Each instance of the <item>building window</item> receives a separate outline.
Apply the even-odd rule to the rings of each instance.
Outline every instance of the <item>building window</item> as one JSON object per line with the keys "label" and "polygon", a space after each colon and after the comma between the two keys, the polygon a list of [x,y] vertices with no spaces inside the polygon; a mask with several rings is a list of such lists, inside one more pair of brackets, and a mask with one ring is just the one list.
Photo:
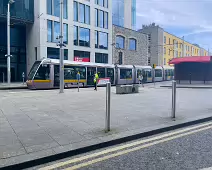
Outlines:
{"label": "building window", "polygon": [[90,47],[90,31],[89,29],[80,27],[74,26],[74,45],[77,45],[86,47]]}
{"label": "building window", "polygon": [[46,1],[47,3],[47,14],[52,15],[52,0],[48,0]]}
{"label": "building window", "polygon": [[54,42],[58,42],[60,40],[57,40],[57,39],[60,34],[60,23],[55,21],[54,24]]}
{"label": "building window", "polygon": [[78,45],[78,27],[76,26],[74,26],[74,45]]}
{"label": "building window", "polygon": [[181,57],[181,52],[179,52],[179,57]]}
{"label": "building window", "polygon": [[80,61],[78,60],[85,62],[90,62],[90,52],[84,51],[80,51],[74,50],[74,61]]}
{"label": "building window", "polygon": [[148,53],[150,54],[151,53],[151,49],[149,45],[148,47]]}
{"label": "building window", "polygon": [[[49,0],[45,1],[47,2],[47,14],[49,15],[53,15],[59,17],[60,17],[60,0]],[[67,4],[67,0],[64,0],[63,7],[63,18],[66,19],[68,18],[68,11]]]}
{"label": "building window", "polygon": [[74,3],[74,21],[78,21],[78,4],[75,0]]}
{"label": "building window", "polygon": [[188,47],[188,52],[189,50],[189,45]]}
{"label": "building window", "polygon": [[122,36],[116,36],[116,48],[120,48],[124,49],[125,47],[125,38]]}
{"label": "building window", "polygon": [[[60,49],[58,48],[53,48],[47,47],[47,58],[55,59],[59,59],[60,57]],[[68,50],[66,49],[64,49],[64,60],[68,60]]]}
{"label": "building window", "polygon": [[99,5],[103,7],[108,8],[108,0],[95,0],[95,4]]}
{"label": "building window", "polygon": [[51,20],[47,20],[47,30],[48,28],[47,32],[48,30],[47,34],[48,34],[47,40],[48,42],[52,42],[52,38],[53,40],[52,35],[52,21]]}
{"label": "building window", "polygon": [[100,53],[95,53],[95,63],[108,63],[108,54]]}
{"label": "building window", "polygon": [[86,4],[79,3],[75,1],[74,2],[74,21],[80,22],[83,23],[90,24],[90,6],[84,5]]}
{"label": "building window", "polygon": [[96,27],[100,27],[103,28],[108,29],[108,13],[101,10],[95,9],[95,13],[96,17],[95,15],[96,23]]}
{"label": "building window", "polygon": [[[47,27],[48,31],[47,36],[47,41],[50,42],[54,42],[56,43],[60,41],[56,38],[60,35],[60,23],[55,21],[47,20]],[[68,25],[64,23],[63,26],[63,38],[65,39],[63,39],[65,44],[68,44]]]}
{"label": "building window", "polygon": [[68,25],[67,24],[63,24],[63,40],[64,44],[68,44]]}
{"label": "building window", "polygon": [[164,54],[166,54],[166,47],[164,47]]}
{"label": "building window", "polygon": [[170,37],[169,39],[169,46],[170,44]]}
{"label": "building window", "polygon": [[164,44],[166,44],[166,36],[164,36]]}
{"label": "building window", "polygon": [[166,65],[166,58],[164,58],[164,65]]}
{"label": "building window", "polygon": [[95,31],[95,48],[104,49],[108,49],[108,34],[107,33]]}
{"label": "building window", "polygon": [[170,55],[170,50],[171,52],[170,48],[168,51],[169,51],[168,55]]}
{"label": "building window", "polygon": [[129,38],[129,50],[136,50],[136,39],[131,38],[130,40]]}

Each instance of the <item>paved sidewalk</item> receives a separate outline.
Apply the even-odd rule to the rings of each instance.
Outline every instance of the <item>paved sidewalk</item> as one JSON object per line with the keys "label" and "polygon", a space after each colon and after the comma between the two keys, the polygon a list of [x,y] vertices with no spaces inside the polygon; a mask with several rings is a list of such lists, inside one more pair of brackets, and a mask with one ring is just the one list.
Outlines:
{"label": "paved sidewalk", "polygon": [[59,90],[41,91],[0,91],[0,167],[23,162],[83,147],[108,141],[135,134],[170,126],[211,116],[212,110],[211,102],[212,90],[208,89],[203,90],[191,89],[177,89],[177,102],[176,121],[170,120],[171,110],[171,90],[166,88],[160,88],[157,84],[155,89],[150,84],[149,87],[141,88],[139,94],[115,95],[115,88],[112,88],[111,103],[111,133],[104,133],[105,121],[105,88],[101,88],[96,92],[92,88],[80,89],[79,94],[76,89],[67,89],[64,94],[58,94]]}

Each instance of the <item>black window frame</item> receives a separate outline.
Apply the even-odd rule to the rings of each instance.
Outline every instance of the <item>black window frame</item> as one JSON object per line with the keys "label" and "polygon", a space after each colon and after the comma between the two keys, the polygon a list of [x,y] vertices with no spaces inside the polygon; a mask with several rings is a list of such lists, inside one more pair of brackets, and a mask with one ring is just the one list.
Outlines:
{"label": "black window frame", "polygon": [[[103,49],[107,50],[108,48],[108,33],[106,32],[99,31],[95,31],[95,48],[102,49]],[[100,46],[100,42],[101,38],[100,39],[100,34],[105,34],[107,37],[107,46],[105,47]],[[97,45],[96,43],[97,41]]]}
{"label": "black window frame", "polygon": [[[90,29],[88,28],[78,26],[74,25],[74,29],[77,28],[77,43],[76,43],[78,45],[75,45],[75,43],[74,44],[75,46],[88,47],[90,47],[91,43],[90,40],[91,42],[91,36],[90,38],[91,34]],[[88,30],[89,34],[89,39],[88,43],[87,41],[83,43],[85,44],[83,45],[80,44],[80,29],[83,29]],[[89,45],[85,45],[86,43]]]}

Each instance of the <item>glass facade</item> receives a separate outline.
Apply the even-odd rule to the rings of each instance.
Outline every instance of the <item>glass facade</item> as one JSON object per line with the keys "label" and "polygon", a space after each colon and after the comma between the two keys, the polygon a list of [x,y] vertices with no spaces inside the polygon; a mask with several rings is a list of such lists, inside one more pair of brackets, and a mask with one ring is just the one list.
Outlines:
{"label": "glass facade", "polygon": [[[26,22],[34,22],[34,0],[16,0],[10,7],[11,18],[14,19],[22,20]],[[3,17],[7,18],[7,8],[8,0],[0,0],[0,16]]]}
{"label": "glass facade", "polygon": [[108,29],[108,13],[104,11],[97,9],[95,9],[95,26],[98,27]]}
{"label": "glass facade", "polygon": [[116,25],[124,27],[124,0],[113,0],[112,3],[112,22],[115,26]]}
{"label": "glass facade", "polygon": [[95,53],[95,63],[108,63],[108,54],[100,53]]}
{"label": "glass facade", "polygon": [[[59,48],[55,48],[47,47],[47,58],[55,59],[59,59],[60,53],[60,49]],[[68,50],[66,49],[64,49],[64,60],[68,60]]]}
{"label": "glass facade", "polygon": [[79,3],[75,1],[74,2],[74,11],[73,9],[74,13],[74,21],[81,22],[81,23],[90,24],[90,6],[80,3]]}
{"label": "glass facade", "polygon": [[104,49],[108,49],[108,34],[107,33],[95,31],[95,48]]}
{"label": "glass facade", "polygon": [[74,45],[77,45],[86,47],[90,47],[90,29],[80,27],[74,26]]}
{"label": "glass facade", "polygon": [[99,5],[103,7],[108,8],[108,0],[95,0],[95,4]]}

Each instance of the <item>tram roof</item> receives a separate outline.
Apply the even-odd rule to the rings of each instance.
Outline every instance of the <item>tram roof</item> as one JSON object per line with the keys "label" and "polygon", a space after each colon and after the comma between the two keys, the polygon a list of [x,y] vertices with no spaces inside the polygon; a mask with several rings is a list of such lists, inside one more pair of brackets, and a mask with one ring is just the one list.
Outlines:
{"label": "tram roof", "polygon": [[168,66],[163,66],[164,69],[174,69],[174,67]]}
{"label": "tram roof", "polygon": [[144,66],[138,65],[134,65],[135,68],[148,69],[152,69],[152,67],[150,66]]}
{"label": "tram roof", "polygon": [[[99,63],[85,62],[80,62],[74,61],[64,60],[64,65],[78,65],[89,66],[104,67],[109,67],[113,68],[116,67],[112,64],[103,64]],[[47,64],[49,63],[60,64],[60,60],[56,59],[43,59],[42,62],[44,64],[46,63]]]}

